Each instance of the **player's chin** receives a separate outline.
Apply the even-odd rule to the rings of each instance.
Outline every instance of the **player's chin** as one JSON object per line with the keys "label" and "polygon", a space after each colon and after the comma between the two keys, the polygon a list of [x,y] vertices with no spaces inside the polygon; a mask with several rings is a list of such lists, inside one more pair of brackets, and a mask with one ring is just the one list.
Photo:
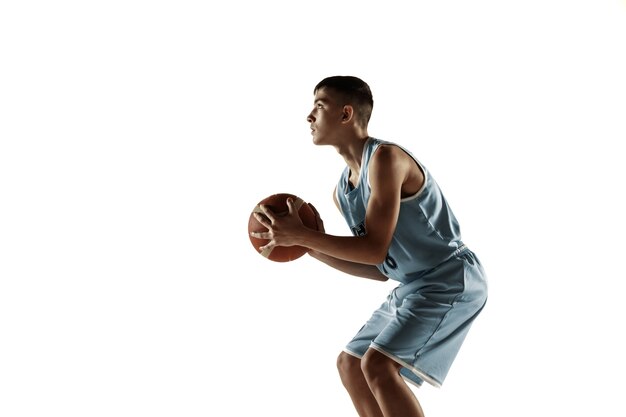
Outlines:
{"label": "player's chin", "polygon": [[318,145],[323,145],[323,137],[320,135],[315,131],[313,131],[312,134],[312,140],[313,144]]}

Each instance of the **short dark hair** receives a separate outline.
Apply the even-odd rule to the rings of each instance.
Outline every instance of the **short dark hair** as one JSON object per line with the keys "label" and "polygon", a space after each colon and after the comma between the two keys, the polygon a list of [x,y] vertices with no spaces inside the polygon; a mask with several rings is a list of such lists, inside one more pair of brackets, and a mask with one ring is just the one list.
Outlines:
{"label": "short dark hair", "polygon": [[355,108],[359,122],[363,127],[367,127],[370,119],[373,107],[373,97],[369,85],[358,77],[352,76],[332,76],[324,79],[317,84],[314,90],[314,94],[319,90],[323,88],[331,89],[338,94],[343,102],[342,105],[349,104]]}

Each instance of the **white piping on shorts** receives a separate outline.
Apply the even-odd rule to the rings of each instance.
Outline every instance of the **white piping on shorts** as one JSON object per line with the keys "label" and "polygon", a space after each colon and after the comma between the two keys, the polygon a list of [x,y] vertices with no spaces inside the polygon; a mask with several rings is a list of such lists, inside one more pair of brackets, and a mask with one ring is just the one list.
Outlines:
{"label": "white piping on shorts", "polygon": [[[422,371],[410,365],[385,351],[381,348],[377,346],[372,343],[370,347],[374,349],[388,357],[414,373],[425,381],[437,388],[441,388],[441,384],[428,375]],[[360,355],[345,348],[342,350],[346,353],[359,359],[362,359],[362,355]],[[414,386],[420,388],[421,385],[403,375],[401,376],[405,381],[410,383]]]}
{"label": "white piping on shorts", "polygon": [[374,349],[388,357],[414,373],[425,381],[437,388],[441,388],[441,383],[438,382],[424,372],[407,363],[403,361],[397,357],[385,351],[380,347],[376,345],[372,342],[369,347]]}
{"label": "white piping on shorts", "polygon": [[356,353],[351,351],[346,348],[344,348],[343,351],[344,352],[359,359],[362,359],[362,355],[356,354]]}
{"label": "white piping on shorts", "polygon": [[409,383],[414,386],[418,388],[421,388],[422,385],[420,384],[418,384],[414,381],[401,374],[400,375],[405,381],[405,382]]}

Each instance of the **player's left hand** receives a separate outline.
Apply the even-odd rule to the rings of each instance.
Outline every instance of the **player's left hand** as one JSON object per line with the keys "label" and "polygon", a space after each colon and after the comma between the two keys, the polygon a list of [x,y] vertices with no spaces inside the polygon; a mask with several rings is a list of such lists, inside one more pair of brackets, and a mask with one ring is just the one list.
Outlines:
{"label": "player's left hand", "polygon": [[265,227],[269,230],[265,232],[251,232],[250,235],[257,238],[270,240],[265,246],[258,248],[262,251],[271,249],[276,246],[289,246],[298,245],[298,237],[306,228],[300,218],[293,199],[288,198],[286,202],[289,211],[284,214],[280,215],[272,211],[268,206],[264,205],[260,206],[262,213],[254,213],[255,218]]}

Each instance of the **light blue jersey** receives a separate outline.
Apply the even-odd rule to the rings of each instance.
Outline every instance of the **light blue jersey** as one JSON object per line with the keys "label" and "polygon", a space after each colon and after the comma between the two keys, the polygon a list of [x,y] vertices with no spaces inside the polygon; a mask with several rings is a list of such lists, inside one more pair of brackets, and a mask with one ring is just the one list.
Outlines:
{"label": "light blue jersey", "polygon": [[[411,156],[422,170],[425,177],[424,185],[415,195],[402,199],[398,221],[385,262],[377,266],[389,278],[405,283],[410,282],[451,257],[463,246],[458,222],[434,179],[422,164],[406,149],[401,148]],[[343,215],[355,236],[366,234],[365,225],[366,209],[371,191],[369,184],[369,163],[372,156],[379,146],[386,144],[397,145],[370,137],[364,147],[360,175],[357,186],[353,189],[349,182],[350,170],[347,166],[341,176],[337,189],[337,198]]]}
{"label": "light blue jersey", "polygon": [[[387,276],[401,283],[389,293],[387,298],[343,350],[360,359],[370,349],[378,350],[401,365],[400,374],[408,381],[419,386],[424,380],[435,386],[441,386],[474,320],[482,310],[487,300],[487,282],[485,272],[477,256],[462,243],[459,225],[438,186],[428,171],[409,152],[401,148],[414,159],[425,175],[424,185],[415,195],[402,199],[398,221],[385,262],[377,267]],[[342,174],[337,189],[337,198],[342,212],[354,235],[366,235],[364,220],[370,193],[368,174],[370,158],[379,146],[391,143],[369,137],[364,146],[359,183],[353,189],[349,183],[349,167]]]}

